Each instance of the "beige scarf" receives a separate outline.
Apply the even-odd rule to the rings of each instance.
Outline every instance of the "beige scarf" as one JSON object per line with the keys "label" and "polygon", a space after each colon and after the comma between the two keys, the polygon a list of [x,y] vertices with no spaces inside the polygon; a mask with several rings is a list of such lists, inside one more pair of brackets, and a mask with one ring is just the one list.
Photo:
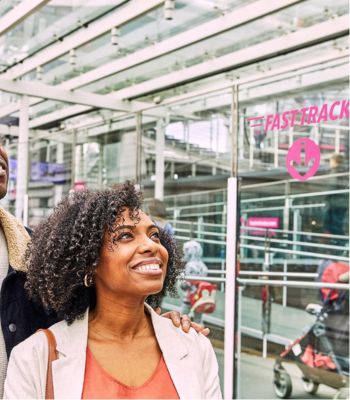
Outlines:
{"label": "beige scarf", "polygon": [[8,249],[9,262],[12,268],[18,271],[26,272],[26,267],[24,261],[25,252],[30,241],[30,237],[28,233],[24,227],[22,223],[9,213],[0,207],[0,224],[1,224],[6,238]]}

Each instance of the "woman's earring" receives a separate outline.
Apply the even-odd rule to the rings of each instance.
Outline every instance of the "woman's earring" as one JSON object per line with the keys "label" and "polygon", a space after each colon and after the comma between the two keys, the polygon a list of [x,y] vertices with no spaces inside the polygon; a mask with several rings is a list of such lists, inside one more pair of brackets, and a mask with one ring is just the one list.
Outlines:
{"label": "woman's earring", "polygon": [[93,284],[93,278],[90,276],[89,278],[88,274],[85,274],[84,279],[84,283],[85,287],[91,287]]}

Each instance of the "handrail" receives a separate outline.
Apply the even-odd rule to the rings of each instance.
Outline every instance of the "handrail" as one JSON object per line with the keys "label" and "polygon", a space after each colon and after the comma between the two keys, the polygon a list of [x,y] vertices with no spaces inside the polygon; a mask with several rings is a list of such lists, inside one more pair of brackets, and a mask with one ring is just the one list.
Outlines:
{"label": "handrail", "polygon": [[293,199],[306,197],[315,196],[325,196],[333,194],[336,194],[349,193],[349,189],[339,189],[337,190],[331,190],[320,192],[304,193],[283,195],[277,196],[262,197],[258,198],[248,199],[243,199],[241,200],[241,204],[247,204],[252,202],[256,202],[258,200],[259,202],[263,201],[278,200]]}
{"label": "handrail", "polygon": [[345,290],[349,291],[350,285],[348,284],[337,283],[315,282],[288,281],[286,280],[273,280],[251,279],[247,279],[237,278],[238,283],[243,285],[262,286],[281,286],[303,288],[316,289],[327,288],[332,289]]}
{"label": "handrail", "polygon": [[[268,231],[284,234],[293,234],[313,236],[317,237],[333,239],[340,239],[349,240],[349,236],[345,235],[338,235],[326,233],[321,233],[305,231],[296,231],[284,229],[269,228]],[[217,224],[205,222],[201,223],[202,227],[203,226],[222,228],[226,228],[226,224]],[[178,225],[184,224],[191,225],[195,225],[199,222],[188,221],[176,220],[176,223],[173,219],[169,221]],[[253,227],[249,227],[241,224],[240,229],[243,230],[252,230],[267,231],[267,228]],[[193,233],[206,233],[197,230]],[[175,230],[177,229],[175,226]]]}
{"label": "handrail", "polygon": [[265,271],[267,272],[261,271],[240,271],[238,276],[262,276],[260,277],[269,276],[281,276],[292,277],[299,278],[297,277],[304,278],[315,278],[319,275],[316,273],[310,273],[304,272],[306,273],[292,272],[283,272]]}
{"label": "handrail", "polygon": [[[285,234],[291,234],[306,235],[332,239],[340,239],[349,240],[349,236],[345,235],[339,235],[324,233],[320,233],[304,231],[296,231],[280,229],[270,228],[269,229],[257,227],[249,227],[241,224],[240,229],[245,230],[253,230],[268,231]],[[201,224],[205,226],[205,223]]]}
{"label": "handrail", "polygon": [[197,276],[193,276],[189,275],[184,277],[185,280],[194,281],[199,281],[212,282],[216,282],[225,283],[226,281],[226,279],[224,278],[206,277]]}
{"label": "handrail", "polygon": [[[348,250],[345,246],[330,245],[318,243],[313,243],[302,241],[295,241],[284,239],[279,239],[269,238],[269,242],[271,243],[282,244],[287,244],[303,246],[332,249],[341,251]],[[241,239],[251,240],[256,241],[263,241],[267,240],[263,237],[260,237],[241,235]]]}
{"label": "handrail", "polygon": [[[334,260],[349,262],[349,258],[341,256],[325,254],[321,253],[313,253],[309,252],[290,249],[286,249],[270,247],[269,250],[270,253],[274,252],[278,253],[293,254],[323,259],[329,259],[330,257]],[[265,251],[265,247],[261,246],[252,245],[244,244],[241,243],[240,246],[242,248],[247,248],[260,250]]]}
{"label": "handrail", "polygon": [[[262,187],[280,185],[278,184],[295,183],[300,183],[298,180],[294,179],[284,179],[286,180],[275,181],[266,183],[262,183],[246,185],[242,185],[240,189],[246,189]],[[308,181],[315,181],[319,180],[328,179],[329,177],[333,177],[344,176],[349,175],[349,172],[341,172],[343,173],[331,174],[327,174],[319,175],[309,178]]]}

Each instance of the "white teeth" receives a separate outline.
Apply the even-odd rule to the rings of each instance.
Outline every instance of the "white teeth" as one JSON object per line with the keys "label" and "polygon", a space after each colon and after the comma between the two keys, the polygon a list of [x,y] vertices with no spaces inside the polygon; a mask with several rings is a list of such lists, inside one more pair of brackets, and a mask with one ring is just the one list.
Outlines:
{"label": "white teeth", "polygon": [[159,270],[160,268],[159,264],[147,264],[145,265],[138,266],[134,269],[138,270],[143,271],[155,270]]}

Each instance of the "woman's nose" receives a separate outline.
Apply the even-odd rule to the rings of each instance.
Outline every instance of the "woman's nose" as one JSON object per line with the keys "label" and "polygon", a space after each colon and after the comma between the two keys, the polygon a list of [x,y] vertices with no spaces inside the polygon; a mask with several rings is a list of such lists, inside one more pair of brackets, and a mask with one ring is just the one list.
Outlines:
{"label": "woman's nose", "polygon": [[140,239],[139,250],[139,251],[143,253],[145,252],[149,252],[153,253],[157,252],[158,248],[158,243],[157,243],[146,235],[144,238],[144,236]]}

